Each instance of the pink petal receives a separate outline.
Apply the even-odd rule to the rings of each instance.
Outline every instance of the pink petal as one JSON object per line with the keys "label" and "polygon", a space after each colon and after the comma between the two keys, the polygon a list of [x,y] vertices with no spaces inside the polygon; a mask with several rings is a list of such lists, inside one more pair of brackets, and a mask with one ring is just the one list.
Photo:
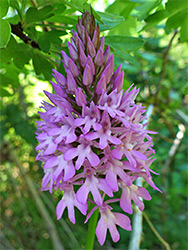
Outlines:
{"label": "pink petal", "polygon": [[87,157],[90,163],[93,167],[97,167],[95,166],[99,165],[100,161],[99,157],[91,150],[91,151],[88,155]]}
{"label": "pink petal", "polygon": [[64,200],[63,202],[62,198],[57,205],[56,209],[57,219],[58,220],[61,218],[63,213],[66,206],[66,204]]}
{"label": "pink petal", "polygon": [[113,241],[115,242],[119,241],[120,237],[120,236],[115,224],[111,222],[111,224],[109,221],[108,226],[109,230]]}
{"label": "pink petal", "polygon": [[87,203],[87,202],[84,204],[81,203],[77,201],[75,204],[76,207],[80,210],[82,214],[86,215],[88,206]]}
{"label": "pink petal", "polygon": [[74,225],[75,223],[75,216],[74,205],[73,204],[68,202],[67,206],[68,210],[68,216],[70,220]]}
{"label": "pink petal", "polygon": [[53,167],[58,165],[59,161],[57,157],[58,156],[53,156],[49,158],[44,165],[44,169],[52,168]]}
{"label": "pink petal", "polygon": [[120,160],[122,158],[122,154],[121,147],[117,147],[111,151],[111,155],[115,158]]}
{"label": "pink petal", "polygon": [[90,189],[94,199],[95,203],[100,206],[102,205],[102,198],[98,189],[97,186],[93,185],[91,185]]}
{"label": "pink petal", "polygon": [[66,167],[64,167],[65,171],[64,173],[64,177],[63,180],[66,181],[70,179],[74,176],[75,172],[75,170],[74,166],[72,162],[68,162],[70,163],[67,163]]}
{"label": "pink petal", "polygon": [[130,163],[135,169],[137,165],[137,164],[134,158],[133,158],[131,153],[129,152],[131,151],[125,151],[125,155]]}
{"label": "pink petal", "polygon": [[137,158],[145,161],[146,159],[147,161],[147,157],[142,153],[138,151],[134,150],[132,150],[132,154]]}
{"label": "pink petal", "polygon": [[133,212],[132,206],[131,203],[131,198],[129,188],[125,187],[122,188],[122,193],[120,201],[120,206],[123,210],[124,211],[130,214],[134,213]]}
{"label": "pink petal", "polygon": [[110,136],[109,139],[110,142],[116,145],[118,145],[122,143],[122,141],[120,139],[113,136]]}
{"label": "pink petal", "polygon": [[46,155],[51,154],[55,152],[57,148],[57,145],[52,142],[48,145],[48,146],[46,150],[44,151],[44,155]]}
{"label": "pink petal", "polygon": [[70,148],[72,149],[68,149],[65,153],[64,156],[64,160],[68,161],[73,159],[74,158],[78,155],[77,150],[77,148]]}
{"label": "pink petal", "polygon": [[146,200],[151,200],[152,199],[149,193],[146,189],[142,187],[138,187],[137,192],[136,190],[137,195],[141,197]]}
{"label": "pink petal", "polygon": [[85,184],[81,186],[78,190],[76,194],[76,198],[78,201],[79,202],[83,204],[84,204],[86,203],[89,191],[90,191]]}
{"label": "pink petal", "polygon": [[120,213],[114,213],[114,214],[116,218],[116,224],[123,228],[124,229],[128,231],[131,231],[132,230],[130,222],[130,218],[129,220],[128,216],[125,215]]}
{"label": "pink petal", "polygon": [[111,168],[107,170],[106,175],[106,181],[109,187],[111,187],[114,191],[118,191],[117,175],[116,174],[114,170],[112,169],[114,168]]}
{"label": "pink petal", "polygon": [[104,218],[102,215],[100,219],[98,222],[96,229],[96,235],[98,240],[101,246],[102,245],[103,245],[105,241],[106,237],[107,231],[106,223],[104,222]]}

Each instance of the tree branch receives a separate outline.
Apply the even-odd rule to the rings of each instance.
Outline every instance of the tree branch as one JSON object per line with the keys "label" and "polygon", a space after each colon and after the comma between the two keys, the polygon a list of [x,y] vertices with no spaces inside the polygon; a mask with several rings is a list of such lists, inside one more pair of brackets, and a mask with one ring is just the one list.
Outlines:
{"label": "tree branch", "polygon": [[23,30],[20,22],[17,24],[10,24],[11,26],[11,32],[16,35],[22,40],[25,42],[23,43],[29,44],[34,48],[36,48],[40,50],[40,48],[37,42],[33,40],[29,37],[23,33]]}
{"label": "tree branch", "polygon": [[148,216],[147,216],[145,212],[143,212],[143,215],[148,224],[153,232],[156,236],[161,242],[164,246],[165,246],[166,250],[170,250],[170,246],[169,245],[161,236],[157,231],[153,225],[151,221]]}
{"label": "tree branch", "polygon": [[[186,129],[184,125],[183,124],[179,124],[178,127],[179,127],[179,131],[177,132],[176,137],[174,140],[169,152],[168,156],[164,165],[164,168],[162,170],[162,183],[164,191],[166,191],[166,177],[169,170],[169,168],[174,159],[175,156],[180,146],[180,144],[184,136],[185,131]],[[163,193],[162,196],[162,212],[161,217],[163,225],[166,219],[166,212],[165,214],[166,206],[166,194]]]}

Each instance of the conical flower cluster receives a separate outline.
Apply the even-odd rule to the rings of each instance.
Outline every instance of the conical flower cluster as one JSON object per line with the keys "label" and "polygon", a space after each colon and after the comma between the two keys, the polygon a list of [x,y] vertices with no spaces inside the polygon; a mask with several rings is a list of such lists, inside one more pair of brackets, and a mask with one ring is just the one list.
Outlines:
{"label": "conical flower cluster", "polygon": [[[95,27],[95,18],[86,11],[76,25],[77,33],[73,29],[71,42],[68,42],[69,56],[62,50],[62,55],[66,76],[53,69],[53,76],[56,82],[51,82],[56,94],[45,92],[51,103],[43,102],[44,112],[39,112],[42,121],[37,122],[38,131],[37,138],[39,142],[37,159],[44,163],[44,176],[42,180],[42,190],[49,190],[52,194],[53,190],[62,190],[62,197],[57,206],[57,219],[61,218],[66,207],[68,211],[68,216],[71,222],[75,224],[75,206],[83,215],[87,214],[89,202],[94,203],[94,208],[88,213],[86,221],[98,207],[101,215],[97,225],[96,234],[101,246],[105,241],[108,228],[114,242],[120,240],[116,225],[131,231],[130,219],[123,213],[112,212],[112,208],[108,203],[119,202],[122,211],[130,214],[133,212],[131,203],[132,199],[141,211],[145,205],[139,197],[148,200],[152,199],[147,190],[134,184],[135,180],[140,176],[144,178],[149,185],[158,190],[152,181],[150,165],[153,161],[155,152],[152,147],[152,139],[148,134],[153,133],[143,128],[147,125],[142,123],[145,111],[141,104],[135,104],[135,98],[140,90],[131,87],[123,93],[123,85],[124,73],[121,69],[121,64],[114,72],[114,56],[110,52],[110,47],[105,47],[104,35],[101,39],[98,23]],[[119,198],[113,196],[116,192],[120,193]]]}

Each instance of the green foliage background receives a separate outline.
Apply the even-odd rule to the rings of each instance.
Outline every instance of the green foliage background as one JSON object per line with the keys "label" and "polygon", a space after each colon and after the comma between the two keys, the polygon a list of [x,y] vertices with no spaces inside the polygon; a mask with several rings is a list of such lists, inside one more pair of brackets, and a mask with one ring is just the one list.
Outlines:
{"label": "green foliage background", "polygon": [[[64,73],[60,55],[61,49],[68,51],[67,42],[70,38],[70,31],[74,28],[81,11],[90,9],[89,2],[94,9],[94,14],[102,32],[105,36],[106,45],[110,45],[111,49],[115,56],[115,64],[117,68],[121,62],[125,71],[124,88],[127,89],[133,83],[141,90],[136,102],[141,102],[147,107],[151,104],[155,105],[149,124],[149,129],[157,131],[157,135],[153,135],[157,159],[151,167],[161,175],[154,177],[155,184],[164,192],[161,194],[148,188],[153,197],[151,202],[145,202],[145,212],[160,235],[168,242],[172,249],[187,249],[187,144],[186,140],[187,134],[186,126],[188,122],[187,110],[188,98],[188,45],[188,0],[177,0],[118,0],[114,1],[78,0],[0,0],[0,64],[1,122],[0,126],[1,138],[1,169],[0,182],[1,220],[0,224],[2,240],[0,244],[2,249],[54,249],[52,230],[57,235],[64,249],[79,249],[84,247],[87,230],[83,216],[76,212],[77,225],[72,225],[67,218],[66,212],[60,221],[56,221],[55,206],[60,197],[57,193],[52,196],[48,193],[40,192],[40,184],[43,174],[41,164],[35,160],[36,153],[34,149],[37,144],[35,137],[35,120],[39,119],[37,112],[44,97],[43,90],[52,90],[48,81],[52,78],[51,71],[53,67]],[[141,249],[166,249],[155,235],[144,219]],[[121,238],[119,242],[114,245],[109,236],[103,249],[127,249],[130,238],[130,233],[120,229]],[[21,28],[22,38],[15,34],[13,27],[18,27],[19,23]],[[104,12],[95,10],[98,3],[104,6]],[[96,241],[94,249],[102,249]],[[175,151],[170,155],[174,146]],[[116,205],[116,211],[120,210]]]}

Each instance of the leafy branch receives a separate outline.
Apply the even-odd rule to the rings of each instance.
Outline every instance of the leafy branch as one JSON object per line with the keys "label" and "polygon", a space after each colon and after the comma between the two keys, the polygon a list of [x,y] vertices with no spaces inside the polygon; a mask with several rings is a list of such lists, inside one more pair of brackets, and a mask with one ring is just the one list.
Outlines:
{"label": "leafy branch", "polygon": [[35,40],[33,40],[28,36],[23,33],[23,30],[20,22],[17,24],[10,24],[11,26],[11,32],[17,36],[22,40],[25,42],[23,43],[29,44],[34,48],[36,48],[40,50],[40,48],[38,44]]}

